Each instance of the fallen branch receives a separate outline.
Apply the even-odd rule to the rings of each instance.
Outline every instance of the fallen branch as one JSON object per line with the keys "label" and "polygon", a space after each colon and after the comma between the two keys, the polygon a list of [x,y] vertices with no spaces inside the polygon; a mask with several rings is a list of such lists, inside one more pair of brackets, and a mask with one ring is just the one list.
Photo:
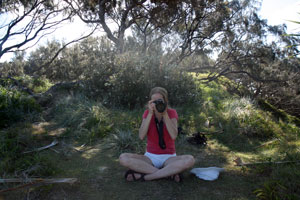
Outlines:
{"label": "fallen branch", "polygon": [[269,162],[261,162],[249,163],[245,163],[241,160],[242,159],[238,157],[238,158],[234,160],[234,161],[237,167],[238,166],[250,166],[254,165],[267,164],[281,164],[296,163],[300,163],[300,160],[296,161],[285,161]]}
{"label": "fallen branch", "polygon": [[10,179],[0,179],[0,183],[24,183],[35,182],[52,183],[68,183],[72,184],[77,181],[77,178],[55,178],[51,179],[35,178],[24,179],[18,178],[12,178]]}
{"label": "fallen branch", "polygon": [[36,185],[36,184],[40,182],[32,182],[30,183],[25,184],[12,188],[11,188],[0,190],[0,194],[6,192],[12,191],[23,188],[30,186]]}
{"label": "fallen branch", "polygon": [[12,191],[26,187],[31,186],[33,186],[37,184],[45,184],[62,183],[67,183],[72,184],[76,182],[77,180],[77,178],[63,178],[45,179],[40,178],[22,179],[13,178],[11,179],[0,179],[0,183],[25,183],[25,184],[12,188],[11,188],[0,190],[0,193],[9,192],[7,191]]}
{"label": "fallen branch", "polygon": [[224,132],[223,128],[222,130],[211,132],[201,132],[199,133],[205,135],[214,134],[219,134]]}
{"label": "fallen branch", "polygon": [[275,142],[280,141],[280,139],[276,138],[276,139],[266,142],[256,147],[257,148],[264,147],[262,146],[267,146]]}
{"label": "fallen branch", "polygon": [[58,141],[54,140],[52,143],[46,146],[42,147],[29,151],[23,152],[23,154],[29,153],[37,151],[41,151],[45,149],[49,148],[56,145],[57,143],[58,145]]}

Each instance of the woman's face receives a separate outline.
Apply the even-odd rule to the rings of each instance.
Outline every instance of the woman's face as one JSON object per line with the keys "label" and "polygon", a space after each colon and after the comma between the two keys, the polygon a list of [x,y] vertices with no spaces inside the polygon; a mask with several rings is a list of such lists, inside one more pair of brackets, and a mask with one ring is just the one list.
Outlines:
{"label": "woman's face", "polygon": [[163,100],[164,103],[164,98],[163,97],[160,93],[156,93],[151,96],[151,100],[155,101],[156,100],[160,99]]}

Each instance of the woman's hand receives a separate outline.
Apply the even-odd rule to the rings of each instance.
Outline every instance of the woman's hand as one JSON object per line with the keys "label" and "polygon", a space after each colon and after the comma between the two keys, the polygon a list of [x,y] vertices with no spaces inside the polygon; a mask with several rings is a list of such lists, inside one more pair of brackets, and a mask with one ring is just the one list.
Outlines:
{"label": "woman's hand", "polygon": [[153,104],[154,100],[150,100],[148,103],[148,105],[149,113],[153,114],[156,109],[155,107],[155,103],[154,102]]}
{"label": "woman's hand", "polygon": [[163,117],[168,116],[168,111],[167,113],[168,107],[168,105],[167,105],[163,113],[162,114]]}

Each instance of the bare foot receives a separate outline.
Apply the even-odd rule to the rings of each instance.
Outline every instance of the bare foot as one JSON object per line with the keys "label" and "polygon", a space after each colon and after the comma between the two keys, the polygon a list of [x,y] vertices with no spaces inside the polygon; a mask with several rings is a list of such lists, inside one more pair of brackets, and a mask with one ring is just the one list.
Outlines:
{"label": "bare foot", "polygon": [[180,175],[181,174],[174,174],[176,175],[172,175],[171,178],[173,180],[178,183],[181,182],[182,178]]}
{"label": "bare foot", "polygon": [[[138,180],[140,179],[142,175],[138,173],[133,173],[135,174],[128,174],[127,178],[126,179],[127,181],[131,181]],[[135,180],[134,178],[135,176]]]}

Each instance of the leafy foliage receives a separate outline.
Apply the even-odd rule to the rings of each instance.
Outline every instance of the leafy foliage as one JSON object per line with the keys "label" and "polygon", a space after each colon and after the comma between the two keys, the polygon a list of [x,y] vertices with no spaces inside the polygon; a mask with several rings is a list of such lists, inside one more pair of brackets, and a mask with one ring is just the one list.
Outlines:
{"label": "leafy foliage", "polygon": [[193,77],[188,73],[183,71],[179,71],[177,67],[165,61],[161,54],[162,50],[162,44],[158,43],[154,47],[156,51],[145,55],[145,54],[134,51],[129,51],[122,54],[115,54],[112,44],[106,39],[102,37],[100,38],[90,38],[85,40],[79,44],[64,50],[64,54],[57,60],[49,66],[40,67],[43,61],[52,56],[49,55],[54,52],[53,48],[58,48],[59,44],[54,41],[48,44],[31,53],[24,72],[35,75],[44,76],[53,81],[74,81],[83,80],[85,87],[85,95],[101,101],[104,105],[131,109],[141,107],[147,102],[149,90],[156,86],[161,86],[166,88],[170,92],[171,105],[178,105],[188,103],[196,103],[200,97],[199,89],[194,82]]}
{"label": "leafy foliage", "polygon": [[131,109],[143,107],[149,98],[149,91],[156,86],[161,86],[166,88],[169,92],[171,97],[171,105],[178,105],[188,103],[195,103],[199,97],[199,90],[193,81],[193,77],[185,72],[179,72],[174,69],[168,69],[167,66],[162,66],[154,56],[145,56],[137,54],[133,52],[128,52],[116,57],[114,67],[115,65],[115,71],[103,85],[103,79],[96,79],[100,81],[92,81],[93,85],[88,86],[92,89],[87,93],[102,99],[105,105],[129,108]]}
{"label": "leafy foliage", "polygon": [[0,86],[0,127],[7,127],[12,124],[16,122],[24,120],[29,117],[34,117],[33,115],[41,111],[41,110],[40,106],[36,103],[34,98],[29,96],[29,95],[23,93],[16,89],[3,87],[4,86]]}

